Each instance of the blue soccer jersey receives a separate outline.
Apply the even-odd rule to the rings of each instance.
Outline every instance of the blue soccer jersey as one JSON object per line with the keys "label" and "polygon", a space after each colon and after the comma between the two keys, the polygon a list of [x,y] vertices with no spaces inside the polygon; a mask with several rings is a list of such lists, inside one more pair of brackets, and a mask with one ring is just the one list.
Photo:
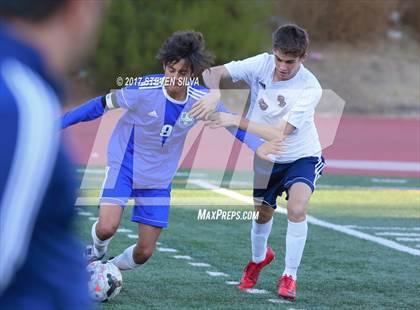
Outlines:
{"label": "blue soccer jersey", "polygon": [[[165,91],[163,75],[144,76],[138,88],[128,87],[115,92],[113,104],[128,110],[120,119],[109,144],[108,155],[109,167],[115,167],[123,163],[125,151],[132,132],[134,137],[133,158],[133,188],[168,188],[176,171],[188,131],[195,125],[196,121],[187,115],[195,102],[207,93],[207,89],[197,85],[188,87],[187,96],[182,102],[171,98]],[[261,143],[258,138],[252,137],[257,146]],[[163,81],[158,83],[155,81]]]}
{"label": "blue soccer jersey", "polygon": [[[196,120],[187,115],[194,103],[207,93],[207,89],[198,85],[188,87],[186,98],[182,101],[178,101],[170,97],[165,90],[163,75],[152,75],[141,78],[140,86],[131,86],[113,92],[103,97],[97,97],[63,116],[62,123],[63,128],[81,121],[87,121],[101,116],[107,109],[122,108],[126,110],[114,129],[108,147],[108,164],[107,173],[100,202],[116,204],[124,206],[129,198],[135,198],[135,206],[132,217],[133,221],[159,227],[166,227],[168,222],[170,193],[172,180],[176,172],[188,131],[196,124]],[[229,131],[255,151],[263,142],[259,137],[234,128],[228,128]],[[220,103],[217,110],[227,112]]]}
{"label": "blue soccer jersey", "polygon": [[[166,189],[170,185],[179,163],[187,133],[195,125],[196,120],[187,116],[193,104],[208,92],[207,88],[197,85],[188,87],[187,95],[184,101],[178,101],[170,97],[165,91],[163,75],[151,75],[142,78],[139,87],[129,87],[115,91],[112,95],[107,96],[107,109],[120,107],[126,110],[114,129],[108,148],[108,167],[119,170],[122,165],[127,167],[132,166],[133,174],[133,188],[148,189]],[[104,111],[102,108],[103,102],[99,96],[73,111],[67,113],[63,118],[63,127],[82,121],[89,120],[101,116]],[[234,128],[228,128],[229,131],[255,151],[263,142],[259,137]],[[227,111],[220,103],[217,110],[221,111]],[[155,81],[163,81],[159,83]]]}
{"label": "blue soccer jersey", "polygon": [[38,53],[30,47],[12,36],[6,27],[0,23],[0,127],[3,134],[0,144],[2,155],[0,159],[0,309],[90,309],[91,303],[88,293],[87,276],[81,246],[73,234],[72,223],[74,213],[75,187],[71,167],[60,141],[59,123],[57,121],[59,114],[59,89],[56,83],[48,74]]}

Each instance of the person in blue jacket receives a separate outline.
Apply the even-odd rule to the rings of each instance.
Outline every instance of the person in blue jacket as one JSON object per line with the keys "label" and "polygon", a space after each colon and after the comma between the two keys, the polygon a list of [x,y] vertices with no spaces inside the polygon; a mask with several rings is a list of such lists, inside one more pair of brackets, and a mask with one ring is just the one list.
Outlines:
{"label": "person in blue jacket", "polygon": [[72,225],[76,189],[70,164],[60,139],[59,111],[63,96],[62,82],[67,71],[73,68],[86,53],[94,40],[102,9],[102,3],[64,0],[22,0],[16,1],[0,0],[0,129],[3,134],[0,143],[1,154],[0,161],[0,309],[90,309],[92,305],[88,293],[87,277],[81,245],[74,235]]}

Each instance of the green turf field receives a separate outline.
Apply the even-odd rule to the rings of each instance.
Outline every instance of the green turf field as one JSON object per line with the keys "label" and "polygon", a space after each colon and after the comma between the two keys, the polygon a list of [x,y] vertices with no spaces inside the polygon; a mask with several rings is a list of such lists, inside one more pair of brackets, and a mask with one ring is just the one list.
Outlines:
{"label": "green turf field", "polygon": [[[309,224],[309,234],[298,278],[297,302],[291,303],[278,298],[276,294],[276,282],[283,269],[283,255],[286,220],[285,215],[276,213],[269,243],[277,253],[277,259],[264,270],[254,292],[240,292],[230,281],[238,281],[250,256],[250,220],[231,220],[197,221],[198,209],[251,210],[251,206],[209,190],[174,188],[169,228],[162,233],[158,249],[147,263],[136,270],[123,272],[124,284],[121,293],[115,299],[101,305],[102,309],[275,309],[418,309],[420,305],[420,257],[313,224]],[[309,214],[321,220],[349,227],[368,234],[394,241],[411,248],[420,250],[420,191],[385,188],[331,188],[321,186],[310,202]],[[127,207],[121,227],[132,230],[117,233],[110,246],[109,255],[114,256],[136,241],[137,225],[130,221],[131,207]],[[79,233],[84,241],[89,241],[90,228],[98,209],[92,206],[83,206],[77,224]],[[330,176],[319,185],[329,182],[342,186],[352,186],[347,177]],[[414,188],[418,181],[413,179],[406,182]],[[250,195],[250,190],[237,190],[241,194]],[[189,263],[204,263],[211,266],[194,266]],[[217,276],[211,276],[208,272],[218,272]],[[284,201],[279,199],[280,204],[284,207]]]}

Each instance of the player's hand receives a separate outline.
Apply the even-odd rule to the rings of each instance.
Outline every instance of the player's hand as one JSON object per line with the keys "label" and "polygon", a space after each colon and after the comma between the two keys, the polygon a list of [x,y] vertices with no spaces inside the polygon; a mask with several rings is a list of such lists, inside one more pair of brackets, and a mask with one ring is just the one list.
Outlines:
{"label": "player's hand", "polygon": [[189,116],[194,118],[198,120],[203,120],[201,119],[207,120],[210,114],[214,112],[220,99],[220,90],[211,90],[208,94],[204,96],[194,104],[189,112]]}
{"label": "player's hand", "polygon": [[212,129],[221,128],[219,127],[239,126],[240,118],[240,116],[228,113],[222,112],[214,112],[208,117],[208,121],[205,122],[205,126],[207,126],[211,128]]}
{"label": "player's hand", "polygon": [[256,151],[257,156],[258,156],[262,159],[273,162],[273,161],[272,157],[275,155],[279,155],[285,151],[285,149],[283,145],[282,144],[283,140],[281,139],[277,139],[266,142],[259,147]]}

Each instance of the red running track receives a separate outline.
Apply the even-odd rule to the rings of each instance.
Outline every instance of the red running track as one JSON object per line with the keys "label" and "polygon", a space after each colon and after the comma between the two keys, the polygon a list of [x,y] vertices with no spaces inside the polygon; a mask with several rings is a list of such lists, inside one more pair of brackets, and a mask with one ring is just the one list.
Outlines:
{"label": "red running track", "polygon": [[[394,118],[343,116],[341,120],[323,118],[317,119],[317,125],[327,164],[325,171],[327,173],[362,175],[419,177],[420,157],[420,118]],[[199,169],[210,169],[221,170],[234,167],[238,170],[252,170],[252,154],[245,146],[238,145],[234,146],[235,139],[223,129],[213,130],[207,128],[203,131],[200,141],[196,141],[203,125],[198,124],[189,134],[184,149],[184,153],[181,161],[183,166],[192,166]],[[119,117],[120,113],[113,111],[108,113],[100,120],[79,124],[65,130],[65,138],[69,145],[76,163],[83,164],[104,165],[106,161],[106,148],[108,139],[115,123]],[[328,162],[340,162],[346,160],[355,161],[356,167],[346,167],[328,166]],[[188,154],[191,158],[191,147],[195,140],[198,145],[193,162],[188,158],[184,162],[184,157]],[[386,163],[388,169],[375,168],[375,164],[384,161],[393,163]],[[359,161],[367,161],[372,167],[357,168]],[[415,169],[398,169],[399,165],[408,163]]]}

